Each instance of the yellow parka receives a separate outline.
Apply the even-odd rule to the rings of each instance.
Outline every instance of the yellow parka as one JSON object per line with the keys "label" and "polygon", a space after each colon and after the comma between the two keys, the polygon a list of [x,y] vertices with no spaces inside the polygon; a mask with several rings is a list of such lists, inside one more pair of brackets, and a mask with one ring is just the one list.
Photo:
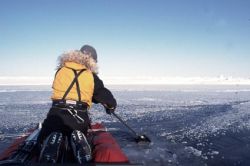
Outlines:
{"label": "yellow parka", "polygon": [[[73,70],[77,70],[77,73],[83,69],[87,69],[86,70],[82,72],[78,78],[79,85],[80,87],[81,101],[88,104],[90,108],[92,104],[92,99],[94,91],[94,80],[93,76],[92,71],[89,70],[85,65],[74,62],[64,62],[64,64],[62,68],[58,71],[56,75],[52,86],[53,90],[51,99],[53,100],[57,100],[62,99],[66,91],[75,77]],[[73,87],[68,94],[65,99],[68,100],[72,100],[77,101],[79,100],[76,85],[75,83]]]}

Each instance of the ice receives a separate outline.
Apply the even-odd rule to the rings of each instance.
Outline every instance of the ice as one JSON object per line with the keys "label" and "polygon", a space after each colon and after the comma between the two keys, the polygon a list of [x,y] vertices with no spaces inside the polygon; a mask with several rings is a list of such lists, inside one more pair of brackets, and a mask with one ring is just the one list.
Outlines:
{"label": "ice", "polygon": [[220,153],[217,151],[213,151],[207,154],[211,155],[218,155]]}
{"label": "ice", "polygon": [[[142,146],[135,143],[134,138],[135,136],[114,117],[106,114],[105,109],[100,105],[94,105],[90,111],[90,116],[94,122],[102,122],[115,137],[124,151],[132,162],[137,163],[143,163],[146,165],[190,165],[194,166],[205,165],[215,165],[219,163],[223,165],[232,165],[237,162],[250,163],[248,156],[250,152],[250,111],[250,87],[248,86],[178,86],[115,86],[113,90],[111,85],[112,91],[117,100],[118,104],[116,112],[125,122],[137,132],[147,135],[152,141],[151,145]],[[1,151],[15,138],[25,133],[28,129],[44,119],[51,105],[50,96],[51,94],[50,87],[25,87],[0,87],[0,146]]]}
{"label": "ice", "polygon": [[185,150],[190,153],[191,153],[196,156],[198,157],[202,155],[202,151],[200,151],[190,146],[186,147],[185,146]]}

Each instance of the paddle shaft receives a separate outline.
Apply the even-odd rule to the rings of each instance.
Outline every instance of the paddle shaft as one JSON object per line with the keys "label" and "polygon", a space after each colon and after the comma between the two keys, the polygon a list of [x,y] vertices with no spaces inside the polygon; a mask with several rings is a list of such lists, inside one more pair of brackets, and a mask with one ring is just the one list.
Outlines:
{"label": "paddle shaft", "polygon": [[112,112],[113,115],[124,125],[133,133],[137,136],[139,136],[136,132],[135,130],[134,130],[120,118],[116,113]]}

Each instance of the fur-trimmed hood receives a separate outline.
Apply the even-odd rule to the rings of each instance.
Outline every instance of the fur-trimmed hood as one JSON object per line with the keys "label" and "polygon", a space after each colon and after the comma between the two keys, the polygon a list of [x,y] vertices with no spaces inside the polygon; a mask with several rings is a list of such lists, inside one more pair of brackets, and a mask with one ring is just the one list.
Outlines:
{"label": "fur-trimmed hood", "polygon": [[64,67],[66,62],[72,62],[83,65],[85,67],[94,73],[98,74],[98,67],[97,63],[91,56],[87,54],[83,54],[81,51],[77,50],[73,50],[62,54],[62,55],[58,57],[58,64],[57,69]]}

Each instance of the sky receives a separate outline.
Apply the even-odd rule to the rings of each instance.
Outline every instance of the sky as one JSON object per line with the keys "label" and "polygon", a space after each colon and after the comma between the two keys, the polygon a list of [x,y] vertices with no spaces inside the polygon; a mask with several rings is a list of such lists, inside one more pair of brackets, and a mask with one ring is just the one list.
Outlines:
{"label": "sky", "polygon": [[1,59],[0,72],[0,77],[50,77],[54,76],[58,56],[66,51],[78,49],[85,44],[93,45],[97,49],[100,76],[112,78],[123,77],[137,78],[144,77],[222,77],[220,76],[250,78],[250,10],[250,1],[245,0],[123,0],[23,0],[0,0],[0,55]]}

